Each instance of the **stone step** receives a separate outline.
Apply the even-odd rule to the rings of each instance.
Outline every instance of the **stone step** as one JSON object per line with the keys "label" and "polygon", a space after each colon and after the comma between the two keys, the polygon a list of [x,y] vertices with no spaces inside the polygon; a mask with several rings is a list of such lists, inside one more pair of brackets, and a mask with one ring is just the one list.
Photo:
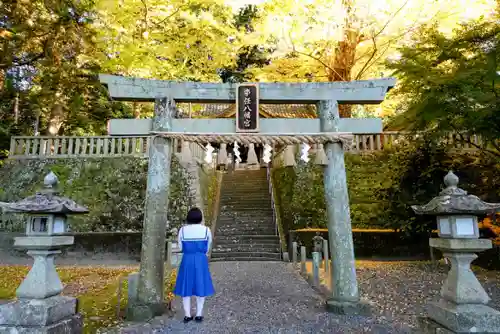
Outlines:
{"label": "stone step", "polygon": [[258,247],[280,247],[280,243],[278,239],[269,241],[270,242],[259,240],[244,240],[242,241],[234,239],[218,239],[214,241],[214,247],[227,247],[237,245],[241,245],[241,246],[257,248]]}
{"label": "stone step", "polygon": [[248,245],[240,244],[231,244],[229,245],[216,245],[212,250],[212,254],[219,253],[242,252],[257,252],[276,253],[280,253],[280,246],[268,246],[256,245],[246,244]]}
{"label": "stone step", "polygon": [[241,219],[221,218],[217,220],[217,226],[274,226],[275,224],[272,218],[265,218],[257,220],[252,219]]}
{"label": "stone step", "polygon": [[256,222],[261,221],[265,221],[273,218],[272,210],[260,211],[267,208],[260,207],[254,208],[254,212],[241,211],[243,212],[238,211],[230,210],[231,208],[227,206],[221,206],[221,213],[218,217],[219,220],[226,220],[247,221],[249,222],[254,221]]}
{"label": "stone step", "polygon": [[268,185],[268,180],[264,176],[264,178],[256,176],[252,177],[241,177],[225,178],[225,176],[222,180],[222,185],[233,184],[238,184],[250,186],[259,186]]}
{"label": "stone step", "polygon": [[[224,209],[231,211],[236,211],[236,214],[240,214],[245,215],[245,214],[249,215],[253,213],[259,213],[262,217],[265,213],[265,215],[272,216],[273,212],[273,210],[270,206],[268,207],[238,207],[236,208],[232,207],[227,207]],[[221,212],[223,211],[222,209]]]}
{"label": "stone step", "polygon": [[239,207],[241,206],[258,208],[265,207],[271,208],[271,200],[265,201],[262,200],[258,201],[247,201],[244,199],[242,199],[238,201],[233,200],[223,201],[222,200],[219,202],[221,206],[232,207]]}
{"label": "stone step", "polygon": [[268,225],[249,226],[227,225],[217,225],[216,229],[218,233],[219,232],[229,232],[236,231],[241,232],[243,235],[245,231],[261,231],[265,234],[264,232],[271,232],[270,234],[274,233],[274,232],[276,228],[274,224],[270,224]]}
{"label": "stone step", "polygon": [[266,213],[265,215],[261,215],[252,217],[240,216],[219,216],[217,220],[217,222],[231,223],[240,223],[244,224],[257,223],[266,223],[270,222],[274,223],[272,216],[272,213],[268,214]]}
{"label": "stone step", "polygon": [[255,179],[268,181],[267,180],[267,174],[265,173],[237,173],[233,174],[225,174],[223,177],[223,181],[228,180],[255,180]]}
{"label": "stone step", "polygon": [[275,230],[276,229],[274,225],[258,226],[245,226],[229,225],[223,226],[217,226],[216,229],[217,232],[225,233],[228,232],[238,232],[244,235],[246,231],[257,232],[262,232],[263,235],[270,234],[272,234]]}
{"label": "stone step", "polygon": [[263,209],[272,210],[272,208],[271,201],[250,203],[243,200],[239,201],[241,202],[234,202],[236,201],[228,202],[220,202],[220,207],[230,211],[238,211],[239,208],[244,208]]}
{"label": "stone step", "polygon": [[220,224],[229,225],[243,226],[248,225],[274,225],[274,221],[272,217],[263,217],[259,219],[251,218],[236,218],[226,217],[222,217],[218,219],[217,220],[217,226],[223,226]]}
{"label": "stone step", "polygon": [[[221,189],[221,193],[220,191],[221,198],[228,197],[238,197],[247,196],[253,198],[269,197],[270,199],[270,195],[268,189],[247,189],[243,188],[241,189],[237,189],[231,188],[233,189]],[[238,188],[238,184],[233,187]]]}
{"label": "stone step", "polygon": [[[229,223],[242,224],[263,224],[274,223],[272,212],[262,215],[250,217],[240,216],[226,216],[218,217],[217,222]],[[255,210],[259,210],[257,207]]]}
{"label": "stone step", "polygon": [[238,236],[243,234],[246,235],[251,235],[255,236],[262,235],[271,235],[275,233],[275,228],[271,229],[261,230],[263,229],[257,230],[252,230],[248,229],[244,230],[237,229],[225,230],[221,230],[217,228],[216,235],[220,237],[226,237],[224,236],[231,237]]}
{"label": "stone step", "polygon": [[[241,214],[242,218],[240,219],[245,219],[250,220],[254,219],[269,218],[273,217],[273,211],[270,205],[261,205],[249,206],[226,206],[228,205],[221,206],[222,211],[231,211],[234,215],[235,218],[239,218],[238,214]],[[242,216],[250,213],[254,213],[256,214],[255,218],[247,218]],[[225,217],[231,217],[230,215]]]}
{"label": "stone step", "polygon": [[248,243],[269,244],[280,243],[279,237],[273,234],[271,235],[245,235],[239,234],[241,235],[228,236],[220,235],[216,233],[214,239],[214,244],[219,243]]}
{"label": "stone step", "polygon": [[271,203],[271,196],[267,195],[247,193],[246,194],[236,195],[225,195],[220,197],[220,202],[240,203],[243,201],[247,203]]}
{"label": "stone step", "polygon": [[211,259],[233,258],[265,258],[274,259],[278,260],[281,259],[281,255],[279,252],[273,253],[275,252],[236,252],[218,253],[214,253],[212,250]]}
{"label": "stone step", "polygon": [[256,185],[260,186],[265,184],[266,185],[268,184],[268,180],[264,176],[264,178],[256,176],[257,177],[244,177],[224,178],[222,179],[222,183],[223,185],[230,184],[235,184]]}
{"label": "stone step", "polygon": [[220,197],[221,199],[226,198],[246,198],[251,199],[268,198],[272,198],[267,190],[253,189],[245,189],[239,190],[229,189],[226,191],[221,190]]}
{"label": "stone step", "polygon": [[241,222],[237,223],[233,222],[223,222],[217,221],[216,227],[218,231],[219,228],[229,228],[236,229],[241,228],[242,230],[249,229],[264,228],[262,229],[275,228],[276,226],[275,222],[270,221],[266,223],[262,222],[263,223],[251,222],[247,223]]}

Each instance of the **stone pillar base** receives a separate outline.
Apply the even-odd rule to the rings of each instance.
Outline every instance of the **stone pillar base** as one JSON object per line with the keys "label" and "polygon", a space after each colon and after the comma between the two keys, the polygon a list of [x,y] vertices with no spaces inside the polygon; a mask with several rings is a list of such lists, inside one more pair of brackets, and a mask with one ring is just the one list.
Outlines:
{"label": "stone pillar base", "polygon": [[341,315],[352,315],[371,316],[371,305],[368,301],[362,300],[356,302],[344,301],[339,301],[332,298],[327,300],[326,305],[327,310],[330,312]]}
{"label": "stone pillar base", "polygon": [[283,262],[290,262],[289,253],[287,252],[283,252],[282,255]]}
{"label": "stone pillar base", "polygon": [[0,306],[0,333],[52,334],[53,333],[62,334],[66,333],[71,334],[78,334],[82,333],[83,327],[83,316],[77,313],[77,299],[72,297],[64,296],[55,296],[45,299],[20,299]]}
{"label": "stone pillar base", "polygon": [[167,309],[167,305],[164,303],[160,304],[146,304],[148,305],[140,304],[132,304],[127,306],[127,310],[126,317],[128,321],[138,322],[139,321],[149,321],[155,317],[163,315]]}
{"label": "stone pillar base", "polygon": [[456,334],[456,333],[442,326],[433,320],[428,317],[418,317],[418,328],[422,334]]}
{"label": "stone pillar base", "polygon": [[469,333],[473,332],[484,333],[498,333],[500,328],[500,312],[486,305],[478,304],[456,304],[443,300],[436,302],[430,302],[427,306],[427,313],[432,320],[449,330],[452,333]]}

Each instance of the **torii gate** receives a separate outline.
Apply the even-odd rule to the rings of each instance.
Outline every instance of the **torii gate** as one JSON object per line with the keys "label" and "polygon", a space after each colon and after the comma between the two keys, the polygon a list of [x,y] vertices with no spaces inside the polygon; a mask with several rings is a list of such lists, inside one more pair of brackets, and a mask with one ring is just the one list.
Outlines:
{"label": "torii gate", "polygon": [[379,104],[385,99],[386,93],[395,85],[396,80],[392,78],[347,82],[309,83],[259,83],[259,102],[271,104],[317,104],[319,119],[261,119],[258,133],[236,133],[236,123],[234,119],[175,119],[175,102],[214,103],[234,103],[237,97],[235,84],[228,84],[162,81],[107,75],[100,75],[100,81],[108,87],[112,99],[128,101],[155,101],[155,112],[152,120],[124,119],[110,121],[111,135],[154,135],[150,148],[146,199],[137,300],[138,304],[131,308],[135,319],[146,319],[164,313],[163,304],[165,241],[169,195],[172,140],[178,138],[205,144],[209,141],[224,143],[239,141],[245,143],[298,143],[303,142],[323,144],[328,161],[324,171],[325,196],[328,218],[329,245],[331,250],[332,294],[327,303],[328,308],[334,312],[344,314],[360,314],[369,312],[368,304],[360,299],[357,283],[344,155],[344,146],[352,137],[352,133],[382,133],[382,121],[376,118],[356,119],[339,118],[338,104]]}

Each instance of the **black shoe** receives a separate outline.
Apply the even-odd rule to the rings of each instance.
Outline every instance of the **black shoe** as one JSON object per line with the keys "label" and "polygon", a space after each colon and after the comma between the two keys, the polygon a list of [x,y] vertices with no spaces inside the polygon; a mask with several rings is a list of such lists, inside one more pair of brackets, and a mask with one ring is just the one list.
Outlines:
{"label": "black shoe", "polygon": [[203,320],[203,316],[197,316],[194,318],[196,322],[202,322]]}
{"label": "black shoe", "polygon": [[187,323],[193,320],[193,317],[189,317],[185,316],[183,320],[184,323]]}

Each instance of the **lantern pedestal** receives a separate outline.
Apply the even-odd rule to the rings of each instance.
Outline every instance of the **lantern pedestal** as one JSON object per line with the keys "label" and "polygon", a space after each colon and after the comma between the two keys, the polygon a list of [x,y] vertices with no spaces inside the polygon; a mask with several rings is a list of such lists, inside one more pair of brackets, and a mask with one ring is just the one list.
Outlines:
{"label": "lantern pedestal", "polygon": [[28,249],[27,254],[34,258],[34,263],[28,274],[16,291],[17,300],[0,306],[0,333],[20,332],[25,333],[82,333],[83,319],[77,312],[77,299],[72,297],[60,295],[63,287],[54,264],[54,257],[61,252],[59,248],[73,244],[74,236],[29,236],[15,238],[14,247]]}
{"label": "lantern pedestal", "polygon": [[471,262],[478,257],[474,252],[479,252],[492,248],[491,240],[483,239],[450,239],[432,238],[429,243],[431,247],[435,247],[442,251],[444,256],[450,260],[451,268],[441,290],[441,299],[436,302],[430,302],[427,306],[427,312],[429,319],[420,319],[421,329],[426,333],[446,333],[446,331],[438,331],[439,324],[450,333],[470,333],[474,332],[487,333],[497,333],[500,326],[500,312],[485,305],[491,300],[470,268]]}
{"label": "lantern pedestal", "polygon": [[77,313],[77,299],[72,297],[64,296],[54,296],[44,299],[19,299],[9,303],[0,306],[0,333],[24,333],[28,334],[55,333],[81,333],[83,326],[83,317]]}

